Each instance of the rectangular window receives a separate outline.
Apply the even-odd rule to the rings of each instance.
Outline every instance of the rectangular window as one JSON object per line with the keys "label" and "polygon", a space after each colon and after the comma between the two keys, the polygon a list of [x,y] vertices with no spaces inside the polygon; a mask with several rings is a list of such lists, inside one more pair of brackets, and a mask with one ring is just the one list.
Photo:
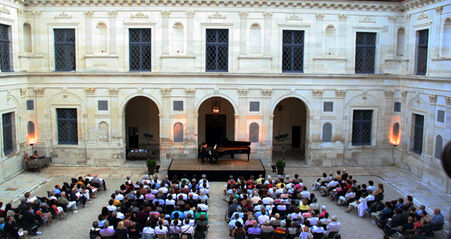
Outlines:
{"label": "rectangular window", "polygon": [[151,29],[129,29],[129,65],[130,71],[151,71]]}
{"label": "rectangular window", "polygon": [[355,73],[374,74],[375,64],[376,42],[376,33],[357,32],[356,37],[356,44],[355,67]]}
{"label": "rectangular window", "polygon": [[419,75],[425,75],[427,70],[427,63],[428,43],[428,29],[426,29],[417,32],[417,45],[416,70],[416,74]]}
{"label": "rectangular window", "polygon": [[27,100],[26,102],[27,110],[34,110],[34,101],[32,100]]}
{"label": "rectangular window", "polygon": [[414,127],[413,142],[413,146],[412,151],[416,153],[420,154],[422,153],[423,139],[423,134],[424,120],[424,116],[420,115],[414,114]]}
{"label": "rectangular window", "polygon": [[372,110],[354,110],[353,114],[352,133],[352,145],[371,145],[371,140],[372,118]]}
{"label": "rectangular window", "polygon": [[54,29],[54,36],[55,58],[55,71],[75,71],[76,67],[75,41],[75,29]]}
{"label": "rectangular window", "polygon": [[250,112],[259,112],[260,110],[260,102],[258,101],[251,101],[250,104]]}
{"label": "rectangular window", "polygon": [[78,144],[78,137],[77,114],[77,109],[56,109],[57,116],[58,138],[58,144],[65,144],[74,145]]}
{"label": "rectangular window", "polygon": [[206,29],[206,72],[228,72],[228,40],[229,36],[228,29]]}
{"label": "rectangular window", "polygon": [[333,102],[324,102],[323,105],[323,111],[326,112],[333,112]]}
{"label": "rectangular window", "polygon": [[401,112],[401,102],[394,102],[394,112]]}
{"label": "rectangular window", "polygon": [[444,121],[445,117],[445,112],[442,110],[438,110],[437,113],[437,121],[443,123],[444,123],[445,119]]}
{"label": "rectangular window", "polygon": [[3,142],[4,154],[7,155],[15,151],[15,120],[14,113],[7,113],[2,115],[2,120],[3,138]]}
{"label": "rectangular window", "polygon": [[183,101],[173,101],[173,111],[183,111]]}
{"label": "rectangular window", "polygon": [[98,110],[101,111],[108,111],[108,101],[106,100],[98,100]]}
{"label": "rectangular window", "polygon": [[6,25],[0,24],[0,71],[3,72],[8,72],[12,71],[11,56],[10,31],[10,27]]}
{"label": "rectangular window", "polygon": [[284,30],[283,33],[283,41],[282,72],[296,72],[303,73],[304,44],[304,31]]}

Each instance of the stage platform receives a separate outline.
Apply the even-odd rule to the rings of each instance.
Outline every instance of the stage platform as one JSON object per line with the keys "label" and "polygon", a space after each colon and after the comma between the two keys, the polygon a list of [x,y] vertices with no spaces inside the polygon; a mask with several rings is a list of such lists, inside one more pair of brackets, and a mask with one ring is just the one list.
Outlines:
{"label": "stage platform", "polygon": [[227,181],[230,175],[233,175],[234,177],[241,176],[248,177],[253,175],[257,178],[259,174],[263,174],[265,177],[265,169],[260,159],[250,159],[249,161],[246,159],[219,159],[217,164],[213,164],[206,162],[202,163],[196,159],[172,159],[170,165],[168,169],[168,175],[171,179],[175,174],[180,179],[186,174],[188,178],[195,174],[199,178],[202,174],[206,174],[208,181]]}

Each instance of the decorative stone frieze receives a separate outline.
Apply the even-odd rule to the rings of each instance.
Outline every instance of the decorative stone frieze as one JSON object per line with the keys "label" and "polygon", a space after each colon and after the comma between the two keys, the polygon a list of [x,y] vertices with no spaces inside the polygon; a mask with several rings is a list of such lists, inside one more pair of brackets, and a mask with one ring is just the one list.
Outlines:
{"label": "decorative stone frieze", "polygon": [[286,16],[286,20],[289,21],[302,21],[302,18],[300,16],[293,13],[293,14]]}
{"label": "decorative stone frieze", "polygon": [[4,6],[1,8],[0,9],[0,13],[6,14],[9,15],[11,14],[10,10]]}
{"label": "decorative stone frieze", "polygon": [[139,12],[135,14],[131,14],[131,19],[146,19],[150,17],[148,15],[141,12]]}
{"label": "decorative stone frieze", "polygon": [[192,96],[193,95],[195,94],[196,90],[195,88],[186,88],[185,90],[185,94],[188,95]]}
{"label": "decorative stone frieze", "polygon": [[429,95],[429,100],[431,104],[436,104],[437,102],[437,95]]}
{"label": "decorative stone frieze", "polygon": [[35,96],[40,97],[42,97],[44,95],[45,89],[46,88],[34,88],[34,90]]}
{"label": "decorative stone frieze", "polygon": [[110,88],[109,90],[110,96],[118,96],[119,92],[119,89],[117,88]]}
{"label": "decorative stone frieze", "polygon": [[66,12],[61,12],[61,13],[55,16],[54,18],[57,19],[72,19],[72,16],[65,13]]}
{"label": "decorative stone frieze", "polygon": [[418,21],[429,18],[428,15],[426,15],[423,11],[418,17],[417,19]]}
{"label": "decorative stone frieze", "polygon": [[338,16],[339,20],[340,21],[346,21],[347,17],[345,14],[341,14]]}
{"label": "decorative stone frieze", "polygon": [[316,13],[315,16],[317,21],[323,20],[324,16],[324,14],[322,13]]}
{"label": "decorative stone frieze", "polygon": [[87,17],[93,17],[93,11],[87,11],[83,14]]}
{"label": "decorative stone frieze", "polygon": [[170,15],[170,11],[161,11],[161,15],[164,17],[169,17]]}
{"label": "decorative stone frieze", "polygon": [[387,98],[392,98],[394,95],[394,91],[392,90],[388,90],[384,91],[384,96]]}
{"label": "decorative stone frieze", "polygon": [[339,89],[335,90],[335,94],[336,98],[344,98],[346,94],[346,90],[342,90]]}
{"label": "decorative stone frieze", "polygon": [[263,96],[267,96],[267,97],[271,96],[272,92],[272,90],[270,89],[262,89],[261,91]]}
{"label": "decorative stone frieze", "polygon": [[171,93],[172,89],[170,88],[162,88],[161,90],[161,94],[165,97],[169,96]]}
{"label": "decorative stone frieze", "polygon": [[111,17],[116,17],[118,13],[116,12],[118,11],[111,11],[107,14]]}
{"label": "decorative stone frieze", "polygon": [[375,17],[373,16],[362,16],[361,18],[360,16],[359,22],[362,23],[375,23]]}
{"label": "decorative stone frieze", "polygon": [[217,13],[208,16],[208,19],[215,19],[213,20],[222,19],[226,19],[226,16],[219,13],[219,12],[215,12]]}
{"label": "decorative stone frieze", "polygon": [[247,96],[248,92],[248,90],[246,89],[238,89],[237,92],[238,90],[238,95],[242,97],[243,96]]}
{"label": "decorative stone frieze", "polygon": [[321,98],[323,94],[323,90],[317,89],[313,89],[315,90],[312,90],[313,97],[316,98]]}
{"label": "decorative stone frieze", "polygon": [[87,87],[86,89],[85,87],[86,95],[89,96],[94,96],[96,91],[96,88],[91,87]]}
{"label": "decorative stone frieze", "polygon": [[389,16],[388,15],[387,20],[391,22],[395,22],[397,18],[396,16]]}

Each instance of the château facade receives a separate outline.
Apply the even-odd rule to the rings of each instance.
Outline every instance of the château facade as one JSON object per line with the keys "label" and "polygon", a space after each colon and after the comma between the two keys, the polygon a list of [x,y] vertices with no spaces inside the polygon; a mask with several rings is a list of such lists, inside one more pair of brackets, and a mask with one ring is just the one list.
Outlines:
{"label": "ch\u00e2teau facade", "polygon": [[[439,156],[445,143],[451,140],[451,8],[449,1],[433,0],[378,1],[250,0],[187,1],[171,0],[148,1],[140,0],[67,0],[0,0],[0,113],[2,120],[0,154],[0,181],[23,168],[23,154],[36,149],[51,156],[55,165],[121,166],[135,149],[150,149],[163,165],[168,165],[171,158],[194,158],[202,141],[213,145],[220,136],[239,141],[251,141],[252,157],[261,159],[266,166],[285,148],[290,156],[304,161],[311,166],[371,166],[396,165],[422,178],[425,182],[441,187],[444,192],[451,192],[451,182],[441,170]],[[288,135],[287,140],[275,140],[284,135]],[[155,136],[148,141],[147,134]]]}

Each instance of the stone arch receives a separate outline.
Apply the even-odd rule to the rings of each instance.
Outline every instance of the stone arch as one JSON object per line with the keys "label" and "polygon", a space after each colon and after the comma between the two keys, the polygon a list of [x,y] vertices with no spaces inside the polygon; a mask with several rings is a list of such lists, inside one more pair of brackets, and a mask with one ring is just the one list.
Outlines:
{"label": "stone arch", "polygon": [[234,110],[235,117],[236,116],[240,115],[239,114],[238,106],[237,105],[233,100],[232,98],[224,94],[208,94],[204,96],[196,103],[195,108],[194,115],[198,115],[198,111],[200,106],[206,101],[211,98],[216,97],[224,98],[226,100],[231,104]]}
{"label": "stone arch", "polygon": [[32,33],[31,24],[27,22],[23,24],[23,38],[24,48],[24,52],[32,52]]}
{"label": "stone arch", "polygon": [[409,110],[412,110],[412,108],[416,108],[416,109],[421,111],[422,112],[426,112],[426,110],[429,105],[426,101],[421,98],[420,95],[417,95],[411,99],[408,103],[407,105]]}
{"label": "stone arch", "polygon": [[[81,110],[85,111],[84,110],[85,108],[85,104],[82,98],[79,96],[73,93],[67,91],[63,91],[63,92],[56,93],[49,97],[46,103],[46,109],[49,110],[50,110],[52,105],[55,105],[54,102],[63,102],[67,101],[68,98],[70,96],[75,101],[71,103],[74,104],[78,104],[81,106]],[[63,96],[64,100],[62,100],[60,101],[54,99],[60,96]],[[65,98],[64,99],[64,95],[67,95],[68,97]],[[56,104],[57,105],[60,103]]]}
{"label": "stone arch", "polygon": [[405,43],[405,29],[402,27],[398,29],[397,34],[396,52],[396,56],[401,57],[404,55]]}
{"label": "stone arch", "polygon": [[328,122],[327,121],[324,125],[323,123],[322,132],[322,142],[332,142],[332,124]]}
{"label": "stone arch", "polygon": [[275,102],[271,107],[271,112],[274,112],[275,109],[280,102],[288,98],[296,98],[300,100],[305,104],[307,113],[307,117],[310,118],[310,110],[312,107],[310,102],[304,96],[296,94],[286,94],[288,95],[284,95],[278,98]]}
{"label": "stone arch", "polygon": [[98,138],[100,142],[109,142],[109,130],[108,123],[104,121],[101,121],[98,126]]}
{"label": "stone arch", "polygon": [[121,113],[125,114],[125,109],[127,105],[128,102],[133,98],[138,97],[136,96],[141,96],[145,97],[149,99],[155,103],[159,112],[163,112],[161,110],[161,104],[156,98],[149,94],[145,94],[133,93],[131,94],[130,94],[124,98],[120,105],[120,109],[122,109]]}
{"label": "stone arch", "polygon": [[[359,94],[355,96],[354,96],[350,99],[349,99],[345,105],[345,109],[349,109],[352,106],[368,106],[375,107],[379,108],[379,104],[377,99],[375,96],[368,94]],[[366,97],[365,103],[362,103],[362,99],[364,98]],[[360,100],[357,99],[360,97]]]}

